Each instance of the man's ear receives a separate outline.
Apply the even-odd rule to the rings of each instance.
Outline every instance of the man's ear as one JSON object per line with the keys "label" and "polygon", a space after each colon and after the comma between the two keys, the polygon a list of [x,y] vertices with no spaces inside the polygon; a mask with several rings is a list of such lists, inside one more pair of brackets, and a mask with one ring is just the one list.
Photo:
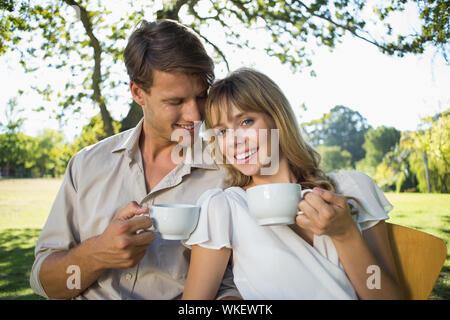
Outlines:
{"label": "man's ear", "polygon": [[131,81],[130,82],[130,90],[132,95],[135,102],[141,106],[144,106],[144,92],[135,82]]}

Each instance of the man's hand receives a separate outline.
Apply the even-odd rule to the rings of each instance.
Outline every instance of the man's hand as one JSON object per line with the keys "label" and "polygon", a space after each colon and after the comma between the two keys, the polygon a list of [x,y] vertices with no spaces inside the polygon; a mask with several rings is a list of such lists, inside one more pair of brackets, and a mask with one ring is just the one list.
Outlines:
{"label": "man's hand", "polygon": [[[148,215],[143,215],[150,209],[141,207],[134,201],[119,211],[106,229],[101,235],[90,238],[70,250],[55,252],[49,255],[42,263],[39,275],[41,283],[49,298],[63,299],[72,298],[78,295],[90,286],[109,268],[127,268],[135,266],[144,256],[148,245],[155,240],[154,232],[146,231],[136,234],[136,230],[144,230],[152,226],[152,221]],[[67,270],[68,266],[77,266],[81,274],[80,288],[67,288]]]}
{"label": "man's hand", "polygon": [[[155,237],[154,233],[146,230],[152,226],[152,219],[147,215],[142,215],[148,212],[149,208],[139,206],[134,200],[125,207],[119,211],[104,232],[97,238],[96,245],[98,251],[93,257],[101,269],[118,268],[129,268],[137,265],[144,256],[148,245],[154,241]],[[139,230],[145,230],[142,232],[136,233]]]}

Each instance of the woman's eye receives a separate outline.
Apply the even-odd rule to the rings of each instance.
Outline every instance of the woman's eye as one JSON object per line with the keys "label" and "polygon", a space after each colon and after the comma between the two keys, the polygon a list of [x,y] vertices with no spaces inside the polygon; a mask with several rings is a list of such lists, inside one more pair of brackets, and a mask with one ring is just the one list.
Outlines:
{"label": "woman's eye", "polygon": [[242,125],[244,125],[244,126],[252,124],[254,122],[253,119],[246,119],[242,121]]}
{"label": "woman's eye", "polygon": [[218,129],[217,132],[217,136],[220,136],[225,135],[227,130],[225,129]]}

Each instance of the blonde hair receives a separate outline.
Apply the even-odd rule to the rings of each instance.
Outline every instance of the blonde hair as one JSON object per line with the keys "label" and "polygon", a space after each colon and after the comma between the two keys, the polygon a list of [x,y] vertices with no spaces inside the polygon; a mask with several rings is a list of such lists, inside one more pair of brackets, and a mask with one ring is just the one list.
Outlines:
{"label": "blonde hair", "polygon": [[[290,170],[296,178],[298,183],[304,188],[320,187],[334,192],[335,188],[333,181],[319,168],[320,156],[312,147],[308,145],[302,137],[293,111],[287,99],[277,85],[267,76],[255,70],[248,68],[241,68],[229,74],[229,76],[214,83],[210,89],[205,111],[207,129],[211,128],[218,122],[221,109],[230,110],[234,106],[244,112],[264,113],[273,119],[279,132],[280,153],[287,158]],[[229,164],[224,164],[229,173],[228,184],[243,187],[251,183],[251,177],[246,176]],[[217,116],[213,120],[213,110]]]}

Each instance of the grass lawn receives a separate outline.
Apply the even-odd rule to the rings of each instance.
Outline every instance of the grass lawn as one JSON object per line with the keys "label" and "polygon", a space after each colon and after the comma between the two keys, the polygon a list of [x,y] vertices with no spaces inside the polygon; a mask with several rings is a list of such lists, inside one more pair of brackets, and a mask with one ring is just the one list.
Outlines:
{"label": "grass lawn", "polygon": [[[29,274],[34,258],[34,246],[48,214],[61,182],[59,179],[5,179],[0,181],[0,299],[40,299],[29,287]],[[448,255],[444,266],[430,298],[435,299],[450,299],[450,195],[430,194],[402,194],[388,193],[386,195],[395,208],[390,214],[390,222],[414,228],[434,235],[444,240],[447,245]]]}
{"label": "grass lawn", "polygon": [[29,285],[29,276],[31,267],[34,260],[34,246],[45,221],[62,180],[56,179],[2,179],[0,183],[0,299],[40,299],[40,297],[34,294]]}

